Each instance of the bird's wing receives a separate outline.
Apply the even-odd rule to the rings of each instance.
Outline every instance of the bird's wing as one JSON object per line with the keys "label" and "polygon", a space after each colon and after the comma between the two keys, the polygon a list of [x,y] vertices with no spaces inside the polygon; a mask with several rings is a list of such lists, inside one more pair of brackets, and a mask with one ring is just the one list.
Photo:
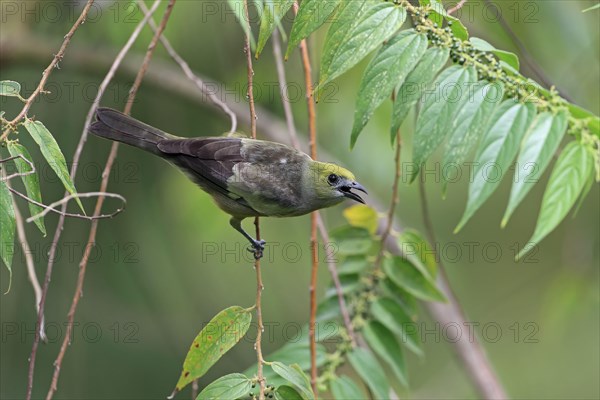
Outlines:
{"label": "bird's wing", "polygon": [[200,138],[165,140],[158,142],[158,149],[170,158],[177,164],[195,177],[201,184],[205,183],[215,190],[231,198],[240,198],[228,190],[227,180],[233,175],[233,167],[244,159],[241,154],[241,138],[215,137]]}

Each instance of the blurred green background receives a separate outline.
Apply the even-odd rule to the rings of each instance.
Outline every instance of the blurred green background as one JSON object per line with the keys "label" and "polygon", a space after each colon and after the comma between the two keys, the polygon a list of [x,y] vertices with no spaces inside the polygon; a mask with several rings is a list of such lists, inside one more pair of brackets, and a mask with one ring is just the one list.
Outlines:
{"label": "blurred green background", "polygon": [[[170,166],[137,150],[121,146],[108,189],[127,197],[127,210],[114,219],[100,222],[97,243],[89,266],[72,341],[63,364],[56,399],[160,399],[171,393],[192,338],[215,313],[230,305],[250,306],[254,303],[255,279],[241,236],[228,226],[228,217],[217,209],[208,197]],[[451,234],[466,204],[467,176],[449,187],[447,198],[442,200],[440,180],[432,173],[426,182],[441,254],[454,288],[511,397],[523,399],[553,398],[600,398],[599,236],[599,189],[595,185],[575,218],[568,217],[525,262],[514,263],[514,255],[533,232],[544,185],[537,185],[503,231],[498,227],[510,190],[509,177],[458,236]],[[595,1],[524,1],[496,1],[503,15],[552,82],[578,104],[598,114],[600,110],[600,22],[598,12],[580,13]],[[140,13],[127,2],[100,1],[87,22],[78,30],[59,69],[52,72],[47,88],[52,92],[35,103],[29,115],[44,122],[60,143],[68,162],[72,158],[88,109],[107,68],[140,19]],[[173,45],[196,71],[219,83],[229,101],[245,104],[246,71],[241,30],[225,1],[180,1],[176,4],[166,32]],[[275,246],[264,260],[264,315],[268,328],[264,345],[267,353],[281,346],[308,319],[309,217],[262,221],[263,236]],[[351,153],[348,148],[351,117],[364,63],[336,81],[327,100],[317,105],[319,145],[350,168],[373,194],[388,202],[393,174],[393,153],[388,140],[389,102],[378,111]],[[32,91],[81,9],[81,2],[4,1],[0,1],[1,36],[0,78],[20,81],[26,95]],[[35,317],[33,296],[22,254],[15,254],[11,293],[0,296],[1,323],[0,396],[3,400],[24,398]],[[49,343],[39,347],[33,397],[45,397],[53,370],[52,365],[63,338],[67,311],[72,299],[79,261],[90,228],[87,221],[67,220],[45,308]],[[181,95],[179,88],[164,88],[157,73],[142,83],[132,114],[145,122],[183,136],[218,135],[230,126],[225,115]],[[445,333],[422,311],[426,359],[409,358],[410,398],[473,398],[478,397],[453,354]],[[473,36],[482,37],[499,48],[519,52],[499,24],[495,13],[481,2],[469,1],[460,15]],[[270,44],[255,65],[258,105],[283,116]],[[79,191],[97,191],[110,143],[91,137],[85,149],[76,184]],[[307,125],[301,65],[296,51],[286,64],[290,97],[299,131],[304,134]],[[255,361],[251,340],[243,340],[201,380],[202,386],[225,373],[241,371]],[[42,193],[46,204],[61,198],[63,190],[30,138],[22,133],[21,140],[31,151],[41,172]],[[40,280],[45,272],[49,245],[58,217],[47,216],[48,237],[42,237],[33,225],[26,229]],[[402,184],[398,216],[404,226],[422,229],[417,186]],[[101,104],[122,109],[134,74],[122,69]],[[129,63],[137,61],[152,35],[147,27],[134,47]],[[316,69],[325,30],[321,29],[309,42]],[[329,228],[342,224],[342,206],[323,212]],[[403,160],[410,160],[411,120],[403,128]],[[0,107],[12,118],[20,108],[17,100],[0,98]],[[180,71],[159,46],[155,59],[179,75]],[[0,284],[4,293],[8,285],[8,272],[1,267]],[[319,277],[322,288],[330,281],[323,263]],[[522,61],[524,75],[536,77]],[[18,202],[23,215],[29,214],[25,205]],[[189,391],[177,397],[189,398]]]}

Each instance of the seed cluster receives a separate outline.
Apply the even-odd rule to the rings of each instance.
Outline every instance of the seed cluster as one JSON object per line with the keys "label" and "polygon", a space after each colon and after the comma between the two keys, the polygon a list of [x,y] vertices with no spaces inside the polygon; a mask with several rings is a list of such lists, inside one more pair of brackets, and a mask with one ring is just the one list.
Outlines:
{"label": "seed cluster", "polygon": [[[453,21],[447,18],[444,27],[435,21],[443,21],[442,17],[430,6],[413,6],[407,0],[403,0],[397,3],[405,8],[411,16],[415,31],[425,33],[431,46],[449,49],[452,62],[456,64],[474,67],[478,75],[478,79],[483,80],[502,83],[505,89],[505,97],[514,98],[522,102],[530,102],[535,104],[538,112],[548,111],[556,113],[565,108],[569,105],[558,93],[553,86],[549,91],[544,90],[534,82],[524,77],[507,65],[501,62],[498,56],[491,51],[478,50],[471,42],[456,37],[452,29]],[[598,148],[600,144],[595,136],[590,132],[586,121],[569,116],[568,133],[575,136],[588,143],[592,143],[592,147]]]}

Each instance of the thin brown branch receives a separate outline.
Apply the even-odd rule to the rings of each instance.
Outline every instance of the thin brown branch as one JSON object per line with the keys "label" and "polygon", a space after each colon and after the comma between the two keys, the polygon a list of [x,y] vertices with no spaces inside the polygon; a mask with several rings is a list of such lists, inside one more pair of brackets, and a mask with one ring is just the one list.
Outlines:
{"label": "thin brown branch", "polygon": [[317,302],[316,294],[318,273],[318,238],[317,234],[318,214],[316,211],[311,214],[311,258],[312,264],[310,286],[309,290],[310,294],[310,305],[309,328],[310,353],[311,365],[311,385],[316,398],[318,393],[317,380],[318,376],[317,369],[316,326]]}
{"label": "thin brown branch", "polygon": [[[314,211],[311,215],[311,234],[310,238],[312,262],[310,286],[309,290],[310,294],[309,340],[310,346],[311,372],[311,385],[316,397],[318,392],[317,385],[316,334],[315,336],[317,305],[317,298],[316,294],[318,273],[318,236],[317,232],[318,218],[318,213]],[[316,117],[315,105],[313,96],[312,77],[312,70],[308,47],[306,40],[302,40],[300,44],[301,57],[304,71],[306,97],[308,109],[309,131],[309,139],[310,155],[313,160],[317,160]],[[298,3],[294,2],[294,10],[297,15]]]}
{"label": "thin brown branch", "polygon": [[[23,218],[13,196],[13,205],[15,217],[15,221],[18,239],[21,248],[24,255],[29,279],[32,285],[33,291],[34,291],[36,315],[39,314],[39,308],[42,292],[35,269],[35,265],[32,254],[32,251],[29,245],[26,235]],[[36,330],[39,330],[39,333],[41,340],[46,341],[44,317],[42,315],[41,323]],[[8,181],[6,186],[10,189]]]}
{"label": "thin brown branch", "polygon": [[[231,121],[230,133],[236,132],[237,126],[237,116],[228,106],[228,105],[219,99],[214,91],[208,88],[204,81],[193,72],[187,62],[175,51],[167,37],[164,34],[160,36],[160,40],[169,55],[180,67],[188,79],[192,81],[200,90],[203,93],[216,105],[225,113],[228,115]],[[137,3],[144,14],[148,14],[148,9],[143,0],[138,0]],[[149,24],[152,30],[156,33],[157,27],[153,19],[150,19]]]}
{"label": "thin brown branch", "polygon": [[17,159],[21,159],[28,164],[31,169],[29,171],[22,173],[18,172],[7,176],[2,175],[0,178],[0,182],[5,182],[9,181],[14,178],[21,176],[21,177],[33,174],[37,171],[36,170],[34,164],[29,160],[22,155],[21,153],[16,156],[12,156],[5,159],[0,159],[0,164],[13,160]]}
{"label": "thin brown branch", "polygon": [[23,199],[44,209],[45,210],[26,219],[28,220],[25,221],[29,223],[35,220],[43,217],[50,212],[58,214],[65,217],[78,218],[92,221],[98,219],[112,218],[124,210],[125,207],[120,208],[109,214],[101,214],[97,216],[89,216],[81,214],[68,213],[58,210],[54,207],[68,203],[71,200],[76,198],[105,197],[117,198],[122,201],[124,206],[126,203],[126,199],[122,196],[118,194],[105,192],[98,192],[76,193],[62,198],[62,199],[48,205],[38,202],[19,192],[9,187],[10,191]]}
{"label": "thin brown branch", "polygon": [[[264,288],[261,271],[260,258],[255,259],[254,267],[256,275],[256,300],[255,302],[257,318],[257,334],[255,342],[255,349],[257,356],[257,380],[259,384],[259,400],[264,400],[266,383],[264,376],[263,369],[265,362],[262,351],[262,334],[264,330],[264,326],[262,312],[262,292]],[[259,219],[257,216],[254,221],[256,236],[256,240],[260,241],[260,228]]]}
{"label": "thin brown branch", "polygon": [[[247,34],[245,37],[244,52],[246,56],[247,68],[247,80],[248,78],[247,96],[249,103],[250,124],[251,130],[251,137],[256,140],[256,120],[257,118],[255,106],[253,84],[253,80],[254,74],[249,36]],[[246,20],[249,21],[248,6],[248,1],[244,0],[244,11]]]}
{"label": "thin brown branch", "polygon": [[461,9],[467,1],[468,0],[460,0],[456,5],[448,10],[447,13],[451,15],[452,14]]}
{"label": "thin brown branch", "polygon": [[64,40],[57,54],[55,54],[53,59],[43,72],[42,77],[37,87],[31,95],[26,100],[22,109],[14,119],[8,122],[8,126],[0,137],[0,142],[4,141],[8,135],[12,130],[17,122],[26,117],[28,112],[37,96],[42,93],[47,93],[44,89],[46,83],[53,69],[58,67],[59,62],[63,59],[65,52],[76,30],[84,23],[88,13],[95,0],[88,0],[79,17],[69,31],[64,37]]}
{"label": "thin brown branch", "polygon": [[[279,84],[286,123],[291,142],[296,149],[301,150],[300,143],[298,139],[293,116],[289,101],[284,96],[285,91],[286,79],[280,40],[279,34],[276,29],[273,34],[273,48],[278,77]],[[352,346],[356,346],[356,340],[350,317],[337,271],[337,266],[333,257],[327,257],[326,263],[334,284],[343,321],[346,329],[350,337]],[[327,230],[319,212],[317,212],[318,218],[317,222],[319,232],[325,244],[329,242],[329,236]]]}
{"label": "thin brown branch", "polygon": [[[262,333],[264,329],[262,313],[262,292],[264,289],[261,272],[260,263],[260,254],[256,249],[254,267],[256,274],[256,304],[255,302],[257,317],[257,335],[255,343],[255,348],[257,356],[257,379],[259,386],[259,400],[265,400],[265,388],[266,386],[263,371],[264,360],[262,352]],[[247,68],[247,79],[248,83],[247,96],[249,103],[249,110],[251,133],[252,138],[256,140],[256,118],[257,120],[253,89],[253,78],[254,74],[253,67],[249,33],[246,33],[244,40],[244,52],[246,56]],[[260,222],[258,216],[254,220],[256,235],[256,240],[260,241]],[[247,21],[249,21],[248,0],[243,0],[244,14]]]}
{"label": "thin brown branch", "polygon": [[[147,16],[137,25],[126,44],[111,64],[109,71],[100,86],[95,100],[91,107],[85,122],[83,131],[74,154],[72,166],[70,173],[71,179],[75,180],[76,173],[80,158],[88,136],[88,129],[96,109],[103,94],[111,80],[116,70],[135,41],[142,29],[146,24],[150,16]],[[65,219],[66,215],[60,215],[49,252],[48,262],[42,292],[38,316],[37,325],[40,326],[44,315],[45,303],[50,282],[59,241],[64,227]],[[31,399],[36,358],[40,337],[36,331],[29,360],[28,383],[27,392],[27,400]],[[156,0],[151,8],[151,14],[157,9],[161,0]],[[65,202],[60,210],[64,213],[66,212],[67,204]]]}
{"label": "thin brown branch", "polygon": [[[63,359],[70,340],[70,337],[79,300],[82,296],[83,286],[87,266],[92,249],[95,243],[98,225],[98,220],[94,220],[91,226],[86,247],[82,258],[79,265],[80,266],[76,288],[68,315],[67,331],[55,363],[55,368],[50,388],[45,400],[50,400],[57,389],[57,385]],[[153,37],[147,49],[145,57],[130,91],[124,110],[124,114],[129,114],[139,87],[143,79],[153,55],[159,38],[165,28],[176,0],[170,0],[166,8],[158,30]],[[106,192],[112,167],[117,155],[118,149],[118,143],[114,142],[111,148],[102,176],[100,192]],[[100,196],[97,201],[93,216],[99,215],[105,198],[104,196]],[[145,20],[146,22],[151,16],[150,14]]]}
{"label": "thin brown branch", "polygon": [[199,388],[198,379],[195,379],[192,383],[192,391],[191,398],[192,400],[196,400],[197,395],[198,397]]}
{"label": "thin brown branch", "polygon": [[[508,397],[484,351],[476,336],[464,339],[453,342],[455,352],[467,371],[469,377],[484,399],[507,399]],[[459,326],[468,326],[468,322],[455,294],[450,285],[441,257],[437,256],[438,264],[438,283],[449,303],[430,302],[426,303],[431,314],[444,326],[455,324]],[[425,188],[424,177],[419,178],[419,190],[423,222],[425,226],[426,235],[433,248],[437,248],[435,232],[429,210]]]}

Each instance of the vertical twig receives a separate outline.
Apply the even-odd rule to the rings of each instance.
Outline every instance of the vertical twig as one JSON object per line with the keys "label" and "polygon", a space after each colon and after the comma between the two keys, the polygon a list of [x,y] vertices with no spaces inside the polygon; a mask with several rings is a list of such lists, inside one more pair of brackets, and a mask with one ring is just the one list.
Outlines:
{"label": "vertical twig", "polygon": [[[248,83],[247,88],[247,96],[249,103],[250,123],[251,133],[251,137],[256,140],[256,119],[257,119],[254,100],[253,85],[253,81],[254,73],[252,61],[252,56],[250,44],[249,33],[245,35],[244,52],[246,57],[247,65],[247,79]],[[249,25],[250,23],[248,7],[248,0],[243,0],[244,10],[244,15]]]}
{"label": "vertical twig", "polygon": [[[256,302],[257,324],[257,335],[255,343],[255,348],[257,356],[257,378],[259,385],[259,400],[264,400],[265,396],[265,381],[263,373],[264,358],[262,352],[262,333],[264,329],[262,313],[262,292],[264,289],[260,266],[260,257],[255,257],[254,267],[256,274]],[[256,131],[256,115],[253,90],[253,78],[254,74],[249,34],[249,32],[245,35],[244,48],[244,52],[246,56],[247,66],[247,73],[248,87],[247,96],[249,104],[251,135],[254,140],[257,136]],[[260,241],[260,224],[259,217],[256,217],[254,221],[256,236],[256,240]],[[248,0],[243,0],[244,11],[244,15],[249,25],[250,23],[248,5]]]}
{"label": "vertical twig", "polygon": [[192,400],[196,400],[199,390],[199,388],[198,379],[195,379],[192,383],[192,393],[191,398]]}
{"label": "vertical twig", "polygon": [[[273,48],[279,84],[286,122],[291,142],[296,149],[301,150],[301,147],[297,135],[292,111],[290,105],[289,100],[284,97],[285,87],[287,83],[284,66],[279,33],[276,29],[273,34]],[[355,335],[339,278],[335,261],[332,257],[327,257],[326,261],[336,292],[341,312],[345,327],[350,337],[352,346],[356,346],[356,340]],[[327,230],[319,212],[317,210],[318,218],[317,223],[318,229],[322,239],[325,243],[329,243],[329,236]]]}
{"label": "vertical twig", "polygon": [[[311,234],[310,239],[312,262],[310,286],[310,308],[309,331],[311,369],[311,384],[316,397],[318,392],[317,387],[316,339],[316,324],[317,302],[316,293],[318,273],[318,239],[317,234],[318,214],[316,211],[311,214]],[[316,121],[316,116],[315,105],[313,97],[312,76],[311,64],[306,40],[302,40],[300,44],[301,55],[305,78],[305,87],[308,110],[309,126],[309,139],[310,155],[313,160],[317,160]],[[298,7],[297,1],[294,4],[294,12],[297,13]]]}
{"label": "vertical twig", "polygon": [[[91,226],[86,247],[82,258],[79,265],[79,271],[76,288],[68,315],[67,331],[55,363],[55,368],[50,388],[45,399],[50,400],[57,389],[57,385],[61,367],[70,340],[75,314],[79,300],[82,295],[83,285],[87,266],[92,248],[94,247],[98,224],[98,220],[94,220]],[[160,34],[164,31],[174,5],[175,0],[170,0],[168,4],[157,32],[152,39],[149,45],[145,56],[129,94],[124,110],[124,114],[129,114],[139,87],[147,69],[154,52]],[[106,192],[107,188],[112,166],[116,158],[118,149],[118,144],[116,141],[112,146],[102,175],[101,192]],[[100,214],[105,197],[101,195],[97,200],[94,212],[94,217]],[[150,17],[150,14],[143,21],[147,22]],[[154,4],[158,6],[158,2]]]}
{"label": "vertical twig", "polygon": [[[256,302],[257,324],[257,335],[255,343],[255,348],[257,356],[257,378],[259,385],[259,400],[264,400],[265,396],[265,381],[263,373],[263,366],[265,362],[263,357],[262,348],[262,334],[264,330],[262,311],[262,292],[264,289],[260,266],[260,259],[256,258],[254,266],[256,274]],[[256,232],[256,240],[260,241],[260,228],[259,219],[257,216],[254,221]]]}

